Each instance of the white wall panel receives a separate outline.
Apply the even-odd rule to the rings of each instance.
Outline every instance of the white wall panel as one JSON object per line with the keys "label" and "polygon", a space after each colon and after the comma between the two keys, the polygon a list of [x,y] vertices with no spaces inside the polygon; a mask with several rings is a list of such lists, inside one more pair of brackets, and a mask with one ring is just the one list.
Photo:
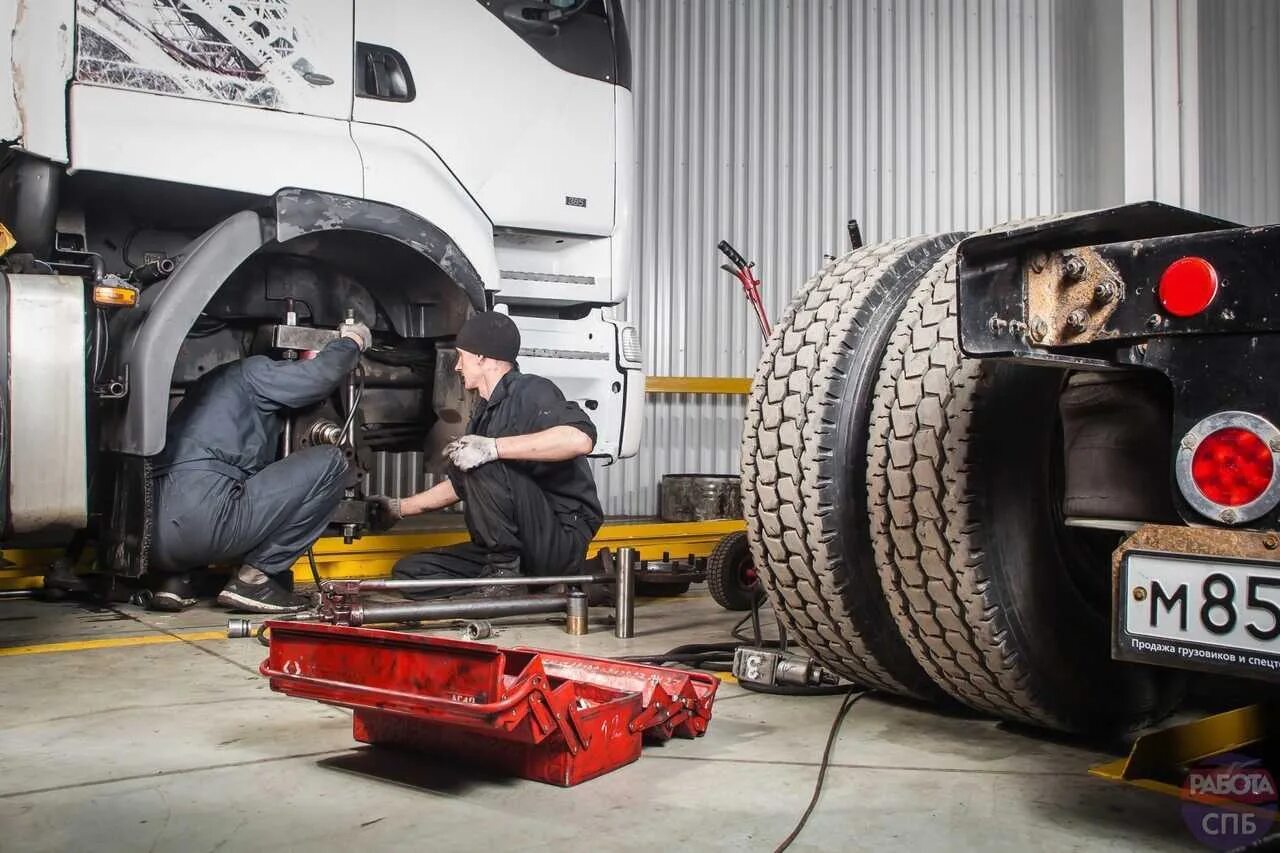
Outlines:
{"label": "white wall panel", "polygon": [[1198,210],[1200,203],[1199,37],[1197,0],[1123,0],[1123,115],[1125,200],[1130,202],[1154,199]]}

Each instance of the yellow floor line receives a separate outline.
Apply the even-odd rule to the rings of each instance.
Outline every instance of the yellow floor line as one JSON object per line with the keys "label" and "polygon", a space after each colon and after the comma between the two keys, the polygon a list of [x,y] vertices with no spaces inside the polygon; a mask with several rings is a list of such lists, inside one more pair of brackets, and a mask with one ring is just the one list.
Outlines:
{"label": "yellow floor line", "polygon": [[189,641],[228,639],[224,629],[173,634],[163,634],[48,643],[22,646],[0,647],[0,656],[13,656],[99,649],[165,644]]}

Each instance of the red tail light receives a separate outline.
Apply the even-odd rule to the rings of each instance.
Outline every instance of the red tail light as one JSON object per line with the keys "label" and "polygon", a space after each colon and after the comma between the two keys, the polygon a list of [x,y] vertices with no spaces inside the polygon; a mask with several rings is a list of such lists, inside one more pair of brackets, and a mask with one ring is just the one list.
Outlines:
{"label": "red tail light", "polygon": [[1206,260],[1196,257],[1185,257],[1176,261],[1165,270],[1158,285],[1158,298],[1166,311],[1178,317],[1191,317],[1207,309],[1217,294],[1219,279],[1216,269]]}
{"label": "red tail light", "polygon": [[1192,463],[1192,478],[1202,494],[1214,503],[1228,507],[1241,507],[1259,498],[1270,484],[1275,471],[1271,451],[1260,437],[1246,429],[1238,427],[1229,427],[1212,433],[1201,442],[1195,452]]}
{"label": "red tail light", "polygon": [[1230,411],[1211,415],[1192,428],[1182,439],[1176,462],[1177,482],[1187,502],[1199,512],[1210,518],[1232,524],[1255,520],[1280,505],[1280,431],[1268,420],[1248,412]]}

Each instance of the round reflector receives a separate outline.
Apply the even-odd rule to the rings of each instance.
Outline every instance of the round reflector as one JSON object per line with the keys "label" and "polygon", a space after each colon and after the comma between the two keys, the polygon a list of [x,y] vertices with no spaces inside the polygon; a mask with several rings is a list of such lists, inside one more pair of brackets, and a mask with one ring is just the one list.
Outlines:
{"label": "round reflector", "polygon": [[1239,507],[1257,500],[1271,484],[1274,472],[1273,456],[1268,445],[1255,433],[1241,427],[1229,427],[1212,432],[1197,447],[1192,460],[1191,473],[1196,486],[1207,499],[1221,506]]}
{"label": "round reflector", "polygon": [[1185,257],[1176,261],[1165,270],[1158,285],[1158,297],[1165,310],[1178,317],[1191,317],[1204,311],[1213,301],[1217,292],[1219,281],[1215,268],[1206,260],[1196,257]]}

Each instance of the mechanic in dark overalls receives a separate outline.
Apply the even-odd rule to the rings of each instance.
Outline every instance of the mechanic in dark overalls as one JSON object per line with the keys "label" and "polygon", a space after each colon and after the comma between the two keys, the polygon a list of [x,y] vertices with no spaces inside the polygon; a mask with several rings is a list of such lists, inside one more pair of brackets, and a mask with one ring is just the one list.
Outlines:
{"label": "mechanic in dark overalls", "polygon": [[[319,537],[343,495],[348,465],[339,447],[306,447],[276,462],[286,411],[318,403],[335,391],[358,364],[361,352],[372,342],[369,328],[361,323],[343,325],[340,338],[308,360],[286,361],[257,356],[220,366],[192,384],[168,421],[166,446],[153,468],[156,509],[153,560],[162,571],[182,573],[194,568],[235,560],[241,564],[218,596],[219,603],[239,611],[275,613],[299,610],[310,602],[292,592],[290,567]],[[195,602],[188,575],[170,574],[152,598],[152,608],[177,612]]]}
{"label": "mechanic in dark overalls", "polygon": [[462,500],[470,542],[402,557],[392,571],[400,579],[547,576],[581,571],[587,547],[603,520],[594,480],[585,456],[593,449],[597,432],[589,417],[548,379],[519,372],[516,363],[521,344],[518,329],[506,314],[491,312],[473,316],[456,336],[457,368],[465,388],[480,396],[465,435],[445,448],[450,460],[448,478],[427,491],[402,499],[376,498],[389,520],[441,509]]}

